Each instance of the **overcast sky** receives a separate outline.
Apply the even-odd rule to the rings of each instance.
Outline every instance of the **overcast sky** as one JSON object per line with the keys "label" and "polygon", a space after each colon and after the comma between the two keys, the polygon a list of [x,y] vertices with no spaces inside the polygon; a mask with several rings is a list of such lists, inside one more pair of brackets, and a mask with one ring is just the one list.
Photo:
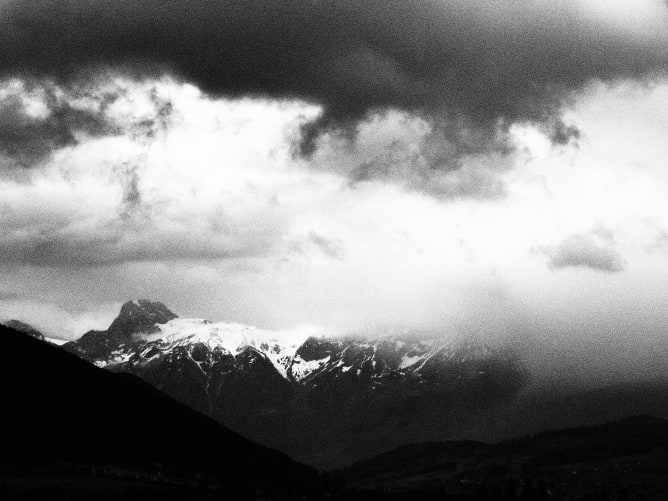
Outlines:
{"label": "overcast sky", "polygon": [[21,318],[55,337],[75,338],[90,328],[105,328],[126,299],[161,299],[179,315],[236,321],[279,330],[307,324],[332,333],[394,325],[431,330],[447,338],[467,333],[495,339],[519,337],[587,356],[592,352],[633,366],[658,367],[666,361],[648,349],[664,339],[668,313],[668,8],[662,0],[483,1],[479,0],[199,1],[65,1],[54,3],[0,0],[0,318]]}

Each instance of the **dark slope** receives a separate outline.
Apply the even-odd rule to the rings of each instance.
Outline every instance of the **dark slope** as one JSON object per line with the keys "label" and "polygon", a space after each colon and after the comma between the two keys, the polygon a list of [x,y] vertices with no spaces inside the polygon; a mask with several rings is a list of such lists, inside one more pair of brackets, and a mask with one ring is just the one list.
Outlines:
{"label": "dark slope", "polygon": [[169,398],[138,378],[127,374],[115,374],[94,367],[74,355],[8,328],[0,326],[0,397],[2,401],[2,425],[0,429],[0,464],[4,471],[31,472],[58,464],[93,465],[115,465],[135,471],[173,472],[182,477],[207,475],[224,485],[260,486],[265,485],[286,486],[306,484],[313,478],[315,472],[278,452],[253,443],[237,435],[210,419]]}
{"label": "dark slope", "polygon": [[392,478],[399,474],[405,477],[449,470],[461,459],[469,458],[476,453],[488,450],[489,444],[474,441],[465,440],[459,441],[431,442],[405,445],[376,456],[356,462],[347,470],[347,476],[350,481],[366,481],[386,477]]}
{"label": "dark slope", "polygon": [[[448,492],[453,499],[502,499],[491,493],[499,489],[504,490],[512,484],[517,495],[524,490],[531,490],[535,496],[524,499],[586,499],[618,499],[625,492],[631,493],[631,499],[668,499],[668,421],[650,416],[634,416],[599,425],[548,431],[519,439],[490,444],[470,441],[415,444],[398,448],[377,456],[355,463],[345,470],[345,476],[355,490],[368,493],[383,491],[393,493]],[[539,497],[537,491],[539,484],[544,493],[551,492],[551,496]],[[603,486],[608,494],[600,494]]]}
{"label": "dark slope", "polygon": [[542,387],[538,384],[521,393],[513,405],[499,410],[489,421],[489,425],[473,438],[485,441],[498,441],[526,434],[534,434],[546,430],[579,427],[598,424],[608,421],[615,421],[631,415],[650,415],[668,420],[668,379],[609,384],[587,388],[550,386]]}
{"label": "dark slope", "polygon": [[33,337],[41,340],[45,340],[45,336],[39,331],[30,325],[21,321],[12,319],[14,320],[3,321],[1,325],[29,335]]}

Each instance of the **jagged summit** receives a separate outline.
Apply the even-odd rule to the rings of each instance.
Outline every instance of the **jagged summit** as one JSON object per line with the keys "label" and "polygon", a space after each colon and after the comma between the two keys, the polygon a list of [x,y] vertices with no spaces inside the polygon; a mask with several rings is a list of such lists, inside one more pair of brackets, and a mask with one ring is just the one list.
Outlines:
{"label": "jagged summit", "polygon": [[26,323],[22,322],[14,319],[5,321],[1,324],[17,331],[28,335],[41,340],[45,340],[45,336],[39,331],[30,325]]}
{"label": "jagged summit", "polygon": [[133,334],[144,332],[150,329],[157,324],[164,324],[173,319],[178,318],[166,305],[161,302],[144,299],[129,301],[123,304],[118,316],[109,327],[108,332],[114,336],[128,337]]}
{"label": "jagged summit", "polygon": [[119,314],[106,331],[90,331],[84,334],[79,340],[64,344],[63,348],[87,359],[91,360],[109,357],[112,352],[132,341],[132,336],[141,333],[149,332],[158,325],[164,324],[178,317],[161,302],[144,299],[128,301],[122,305]]}

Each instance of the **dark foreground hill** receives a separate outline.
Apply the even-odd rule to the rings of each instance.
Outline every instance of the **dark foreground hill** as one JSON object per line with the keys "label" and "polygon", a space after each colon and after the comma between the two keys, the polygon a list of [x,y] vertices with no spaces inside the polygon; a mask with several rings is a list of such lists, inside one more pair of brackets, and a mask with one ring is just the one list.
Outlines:
{"label": "dark foreground hill", "polygon": [[41,340],[46,340],[45,336],[39,331],[30,325],[25,323],[18,320],[12,319],[14,320],[3,321],[0,325],[7,327]]}
{"label": "dark foreground hill", "polygon": [[0,398],[2,402],[2,422],[0,426],[0,500],[21,492],[24,499],[53,499],[81,497],[87,499],[127,499],[136,494],[140,499],[168,499],[172,496],[192,496],[193,492],[226,494],[228,498],[237,499],[263,492],[282,492],[298,490],[314,480],[315,471],[292,460],[281,453],[253,443],[168,397],[133,375],[111,373],[97,368],[62,350],[12,329],[0,325]]}
{"label": "dark foreground hill", "polygon": [[495,500],[668,500],[668,421],[647,416],[636,416],[601,425],[557,430],[495,444],[471,441],[422,443],[405,446],[354,464],[343,472],[352,490],[358,492],[361,499],[448,499]]}

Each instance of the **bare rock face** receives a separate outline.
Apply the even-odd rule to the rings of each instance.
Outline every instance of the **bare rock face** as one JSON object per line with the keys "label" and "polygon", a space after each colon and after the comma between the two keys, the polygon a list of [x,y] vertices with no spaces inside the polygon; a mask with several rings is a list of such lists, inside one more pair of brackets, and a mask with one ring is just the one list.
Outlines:
{"label": "bare rock face", "polygon": [[129,301],[123,304],[118,316],[109,327],[108,334],[122,338],[128,338],[133,334],[145,332],[152,328],[155,324],[164,324],[178,316],[168,309],[163,303],[144,299],[134,301]]}

